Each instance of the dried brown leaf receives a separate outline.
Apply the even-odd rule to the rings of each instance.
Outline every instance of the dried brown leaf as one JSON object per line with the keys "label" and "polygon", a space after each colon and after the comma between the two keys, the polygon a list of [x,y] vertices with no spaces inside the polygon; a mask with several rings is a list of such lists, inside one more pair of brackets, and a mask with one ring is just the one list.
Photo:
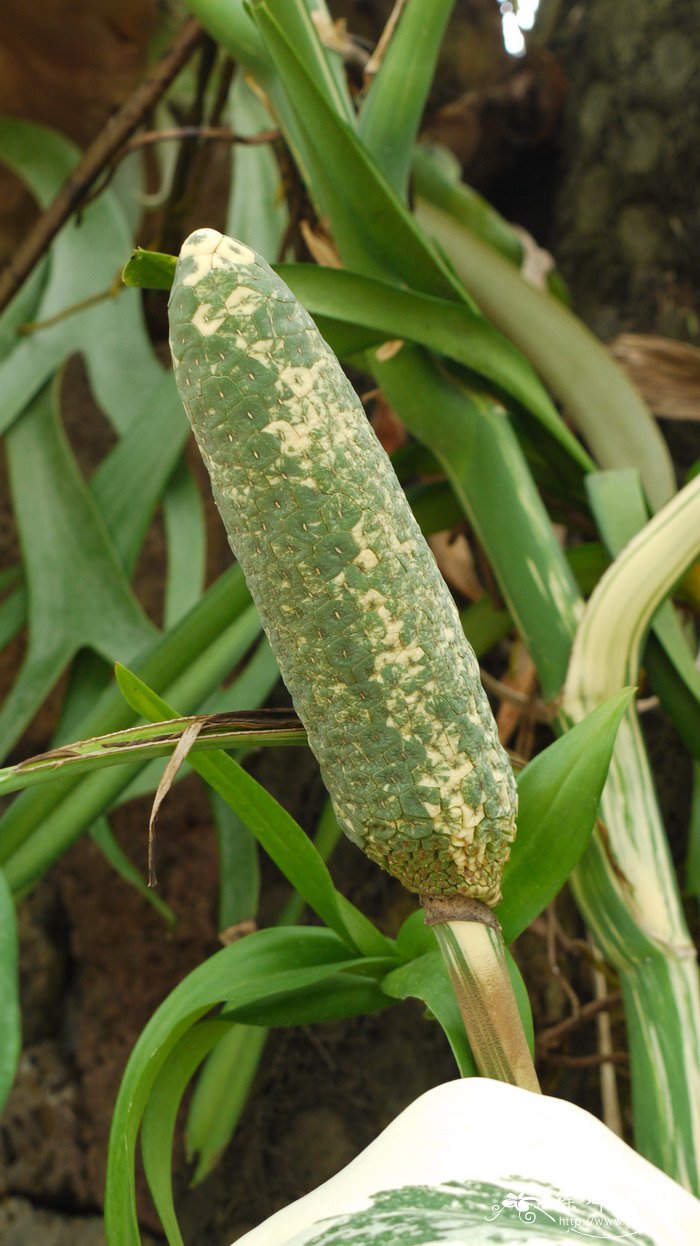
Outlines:
{"label": "dried brown leaf", "polygon": [[667,419],[700,420],[700,350],[695,346],[656,335],[625,333],[618,336],[610,342],[609,349],[633,381],[657,417]]}
{"label": "dried brown leaf", "polygon": [[154,862],[155,842],[155,824],[160,807],[170,789],[181,766],[184,762],[207,720],[205,717],[195,720],[184,730],[173,753],[167,763],[155,794],[149,820],[148,835],[148,886],[153,887],[157,882]]}
{"label": "dried brown leaf", "polygon": [[469,543],[463,533],[447,530],[431,534],[428,540],[438,566],[444,578],[450,586],[470,601],[478,601],[485,593],[477,572]]}
{"label": "dried brown leaf", "polygon": [[316,263],[323,266],[334,268],[342,268],[343,264],[332,236],[320,223],[313,227],[308,220],[302,219],[298,225],[305,244]]}

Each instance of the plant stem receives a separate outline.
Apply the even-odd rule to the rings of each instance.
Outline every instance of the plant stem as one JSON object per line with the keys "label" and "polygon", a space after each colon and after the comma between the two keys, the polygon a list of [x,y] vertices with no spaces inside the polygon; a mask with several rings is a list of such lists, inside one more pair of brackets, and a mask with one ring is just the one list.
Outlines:
{"label": "plant stem", "polygon": [[[478,902],[468,901],[466,907],[471,912],[467,920],[440,917],[436,909],[447,903],[423,896],[427,920],[432,925],[453,986],[477,1068],[482,1076],[505,1082],[540,1094],[540,1087],[518,1010],[505,958],[505,947],[500,927],[490,909]],[[457,904],[461,909],[461,898],[457,898]]]}

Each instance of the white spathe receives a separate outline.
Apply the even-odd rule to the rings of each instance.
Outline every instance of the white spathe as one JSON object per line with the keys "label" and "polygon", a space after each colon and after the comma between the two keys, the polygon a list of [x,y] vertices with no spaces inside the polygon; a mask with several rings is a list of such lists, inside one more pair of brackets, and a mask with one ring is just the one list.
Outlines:
{"label": "white spathe", "polygon": [[363,1246],[376,1240],[396,1246],[474,1246],[489,1243],[535,1246],[588,1241],[644,1246],[689,1246],[700,1241],[700,1202],[636,1153],[589,1113],[570,1103],[486,1079],[470,1078],[441,1085],[417,1099],[369,1146],[339,1174],[241,1238],[235,1246]]}

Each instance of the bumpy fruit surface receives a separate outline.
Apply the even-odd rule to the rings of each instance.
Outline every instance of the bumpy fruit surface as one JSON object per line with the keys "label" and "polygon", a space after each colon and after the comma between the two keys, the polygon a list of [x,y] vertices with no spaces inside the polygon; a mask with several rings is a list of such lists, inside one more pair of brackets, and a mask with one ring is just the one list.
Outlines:
{"label": "bumpy fruit surface", "polygon": [[233,551],[240,562],[344,831],[366,854],[416,892],[431,895],[464,894],[491,904],[497,902],[502,869],[515,831],[516,789],[508,759],[500,744],[474,656],[460,626],[457,611],[387,458],[340,366],[308,314],[263,259],[247,247],[212,230],[198,230],[183,245],[170,301],[171,345],[179,390],[205,462]]}

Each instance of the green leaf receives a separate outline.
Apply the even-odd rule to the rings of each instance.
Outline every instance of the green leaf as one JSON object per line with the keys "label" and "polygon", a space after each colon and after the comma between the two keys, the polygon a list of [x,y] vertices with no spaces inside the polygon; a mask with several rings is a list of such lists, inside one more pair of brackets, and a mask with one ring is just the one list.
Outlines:
{"label": "green leaf", "polygon": [[[288,224],[288,213],[282,192],[282,177],[280,168],[271,146],[262,144],[238,146],[234,149],[232,161],[232,185],[228,205],[225,232],[231,237],[239,239],[272,262],[278,256]],[[271,128],[273,121],[271,114],[246,80],[244,67],[238,66],[229,97],[229,123],[241,135],[252,135]]]}
{"label": "green leaf", "polygon": [[247,826],[234,810],[219,795],[211,791],[210,799],[217,839],[219,858],[219,885],[218,930],[224,931],[233,926],[255,917],[258,909],[260,886],[260,873],[256,841]]}
{"label": "green leaf", "polygon": [[[190,754],[190,764],[239,815],[278,867],[321,919],[342,938],[369,955],[373,955],[379,945],[385,951],[387,942],[355,907],[336,891],[325,863],[299,825],[258,782],[227,755],[215,753],[207,756]],[[177,716],[176,712],[131,672],[118,666],[117,679],[125,699],[139,714],[156,721]]]}
{"label": "green leaf", "polygon": [[19,564],[13,564],[0,571],[0,593],[5,593],[21,584],[22,580],[22,570]]}
{"label": "green leaf", "polygon": [[384,393],[411,433],[432,452],[450,482],[490,562],[512,618],[535,660],[545,697],[557,696],[564,681],[572,642],[576,630],[580,599],[571,572],[525,461],[509,419],[501,406],[461,385],[436,364],[435,359],[417,347],[406,345],[393,359],[383,362],[371,355],[366,362]]}
{"label": "green leaf", "polygon": [[[168,372],[148,395],[145,404],[137,406],[131,424],[114,447],[101,462],[90,479],[89,488],[102,513],[105,525],[113,538],[114,546],[128,574],[132,574],[157,503],[165,488],[164,506],[166,513],[167,539],[171,542],[169,479],[189,430],[172,374]],[[70,739],[79,729],[80,721],[111,680],[111,663],[105,662],[91,650],[81,650],[73,663],[59,726],[51,742],[55,745]],[[178,550],[178,566],[188,551],[188,542],[181,540]],[[196,561],[188,580],[188,592],[196,581]]]}
{"label": "green leaf", "polygon": [[496,908],[506,942],[511,943],[552,900],[564,884],[586,848],[597,818],[600,798],[608,771],[618,727],[633,697],[633,690],[625,689],[606,701],[531,761],[518,777],[519,808],[518,829],[503,876],[503,898]]}
{"label": "green leaf", "polygon": [[[327,102],[328,106],[348,123],[354,125],[355,113],[348,87],[341,56],[325,47],[312,20],[308,0],[267,0],[266,8],[276,21],[312,80]],[[315,0],[313,7],[318,17],[330,23],[330,16],[324,3]]]}
{"label": "green leaf", "polygon": [[416,203],[417,217],[430,237],[438,240],[482,312],[523,351],[584,436],[598,462],[606,467],[639,466],[648,495],[656,507],[664,504],[675,491],[675,475],[668,450],[654,418],[631,382],[600,342],[559,300],[527,283],[506,259],[442,209],[419,198]]}
{"label": "green leaf", "polygon": [[426,1004],[441,1026],[449,1042],[462,1077],[475,1076],[477,1071],[467,1038],[454,991],[440,952],[436,950],[427,953],[392,971],[381,981],[382,990],[388,995],[398,999],[413,997],[420,999]]}
{"label": "green leaf", "polygon": [[492,325],[467,305],[404,289],[396,284],[345,270],[298,264],[284,264],[276,267],[277,272],[312,315],[321,317],[323,321],[336,320],[381,332],[386,339],[405,339],[423,345],[439,354],[450,357],[497,386],[528,409],[579,465],[588,470],[593,466],[589,457],[564,424],[529,363]]}
{"label": "green leaf", "polygon": [[687,893],[700,901],[700,762],[695,761],[693,772],[693,784],[689,825],[688,842],[685,867],[685,883]]}
{"label": "green leaf", "polygon": [[263,1027],[232,1024],[229,1031],[218,1043],[205,1063],[195,1087],[188,1115],[185,1137],[188,1161],[198,1160],[190,1183],[195,1187],[213,1170],[235,1131],[247,1101],[268,1034]]}
{"label": "green leaf", "polygon": [[311,77],[279,24],[264,3],[255,3],[253,10],[259,29],[281,79],[307,146],[315,156],[311,177],[313,194],[329,218],[334,238],[347,265],[367,275],[406,277],[415,289],[444,298],[466,302],[465,292],[426,240],[377,168],[350,125],[340,117]]}
{"label": "green leaf", "polygon": [[19,332],[21,326],[34,319],[45,287],[48,270],[48,257],[44,256],[14,296],[0,316],[0,361],[15,350],[21,340]]}
{"label": "green leaf", "polygon": [[432,927],[426,924],[423,909],[419,907],[405,919],[397,936],[396,943],[397,948],[402,958],[408,961],[416,959],[426,953],[435,951],[437,947],[435,936]]}
{"label": "green leaf", "polygon": [[184,1246],[174,1206],[172,1183],[173,1148],[176,1119],[183,1096],[192,1077],[211,1050],[227,1038],[230,1028],[227,1022],[219,1020],[201,1021],[183,1034],[164,1062],[153,1084],[143,1115],[141,1133],[141,1150],[146,1178],[159,1217],[170,1246]]}
{"label": "green leaf", "polygon": [[21,1050],[21,1018],[18,983],[18,946],[15,907],[4,873],[0,869],[0,998],[2,1002],[0,1009],[0,1111],[4,1105],[13,1082]]}
{"label": "green leaf", "polygon": [[[192,752],[234,747],[245,751],[267,745],[280,746],[302,746],[306,744],[306,733],[300,722],[288,711],[251,711],[209,711],[147,726],[137,725],[124,730],[80,741],[64,742],[57,747],[0,770],[0,794],[4,795],[42,783],[54,782],[67,775],[87,775],[107,767],[148,763],[174,753],[185,731],[199,724],[200,731],[189,747]],[[145,787],[139,779],[139,794],[143,795],[158,786]],[[219,693],[218,699],[229,702],[229,689]],[[243,630],[244,643],[250,640],[251,632]],[[243,620],[255,628],[255,617]]]}
{"label": "green leaf", "polygon": [[[206,669],[213,670],[225,656],[226,632],[210,646],[204,664],[200,666],[201,659],[197,659],[174,681],[167,694],[179,703],[193,705],[204,673],[210,693],[196,703],[203,714],[239,712],[248,714],[263,705],[280,677],[276,661],[264,634],[260,637],[252,654],[231,686],[211,691],[214,681],[205,674]],[[162,766],[157,759],[143,767],[136,778],[120,793],[118,804],[156,792],[162,774]],[[186,761],[175,776],[175,784],[190,771]]]}
{"label": "green leaf", "polygon": [[442,209],[520,269],[524,253],[523,244],[513,229],[480,194],[461,181],[461,165],[452,152],[438,145],[420,143],[414,150],[412,171],[414,192],[421,198]]}
{"label": "green leaf", "polygon": [[342,962],[348,968],[362,962],[348,960],[348,946],[329,930],[319,928],[262,930],[220,951],[186,977],[165,1000],[148,1023],[134,1047],[123,1078],[113,1115],[109,1149],[105,1206],[106,1234],[111,1246],[141,1246],[135,1204],[134,1165],[137,1135],[155,1079],[181,1036],[200,1020],[213,1006],[235,997],[240,1006],[293,989],[301,990],[336,971]]}
{"label": "green leaf", "polygon": [[189,428],[171,372],[164,375],[156,387],[145,396],[132,396],[134,415],[128,427],[114,447],[98,466],[90,481],[90,490],[112,535],[115,547],[128,573],[132,573],[155,509],[175,468],[189,434]]}
{"label": "green leaf", "polygon": [[409,485],[404,490],[414,515],[423,533],[427,537],[433,533],[452,529],[463,521],[463,513],[449,484],[444,481],[433,481]]}
{"label": "green leaf", "polygon": [[204,587],[206,564],[206,544],[205,513],[201,495],[185,459],[181,458],[168,482],[162,502],[167,552],[167,572],[164,608],[164,628],[169,629],[188,613],[200,598]]}
{"label": "green leaf", "polygon": [[[234,566],[211,587],[191,614],[167,635],[156,640],[139,658],[138,670],[155,685],[166,691],[173,687],[180,691],[185,708],[197,709],[228,672],[241,660],[260,632],[260,622],[239,568]],[[32,885],[54,859],[104,812],[130,783],[139,767],[124,765],[82,777],[68,777],[19,795],[0,818],[0,855],[13,890]],[[116,685],[110,686],[81,725],[87,737],[134,724],[134,712],[128,709]]]}
{"label": "green leaf", "polygon": [[605,571],[610,565],[610,559],[601,543],[597,542],[584,542],[566,551],[567,559],[572,570],[581,593],[585,596],[589,596]]}
{"label": "green leaf", "polygon": [[[250,1088],[266,1038],[266,1032],[263,1026],[246,1026],[238,1024],[216,1048],[206,1062],[195,1089],[188,1117],[186,1131],[188,1157],[199,1152],[200,1158],[192,1184],[203,1179],[217,1161],[218,1156],[229,1141],[236,1127]],[[325,804],[314,838],[314,844],[324,861],[328,859],[342,834],[333,814],[329,799]],[[276,924],[282,926],[298,922],[302,917],[305,907],[302,897],[294,893],[283,909]],[[223,808],[232,814],[226,803],[214,798]],[[242,916],[245,908],[241,904],[236,911]],[[252,838],[246,828],[245,834]]]}
{"label": "green leaf", "polygon": [[408,0],[383,56],[379,70],[368,91],[359,114],[358,133],[386,179],[402,200],[406,199],[414,146],[430,89],[446,27],[454,5],[454,0],[434,0],[428,8],[419,0]]}
{"label": "green leaf", "polygon": [[318,1024],[347,1017],[362,1015],[385,1009],[391,1002],[373,977],[363,971],[374,969],[382,975],[396,963],[395,958],[364,959],[361,964],[362,972],[330,973],[320,982],[305,986],[301,992],[295,989],[288,992],[280,992],[273,998],[264,998],[241,1006],[234,1001],[225,1005],[222,1013],[227,1019],[268,1028]]}
{"label": "green leaf", "polygon": [[656,612],[643,654],[643,663],[652,686],[690,755],[700,760],[700,674],[691,654],[681,621],[672,603],[667,600]]}
{"label": "green leaf", "polygon": [[132,594],[102,518],[78,468],[58,418],[56,390],[47,385],[5,438],[14,508],[23,552],[28,592],[30,633],[26,659],[0,713],[0,756],[9,751],[76,651],[87,646],[111,661],[120,656],[129,661],[151,641],[155,630]]}
{"label": "green leaf", "polygon": [[272,68],[265,46],[249,13],[247,0],[187,0],[187,8],[195,16],[214,39],[234,57],[242,63],[263,83],[269,78]]}
{"label": "green leaf", "polygon": [[27,595],[25,587],[21,586],[0,604],[0,648],[4,648],[22,627],[26,619],[27,607]]}
{"label": "green leaf", "polygon": [[485,655],[502,639],[513,630],[513,622],[508,611],[497,607],[487,595],[460,611],[460,619],[464,631],[477,657]]}
{"label": "green leaf", "polygon": [[[134,394],[143,395],[158,385],[163,373],[147,334],[138,295],[127,290],[64,316],[65,312],[99,294],[109,294],[132,242],[128,224],[114,194],[108,189],[81,211],[79,224],[74,218],[65,224],[50,249],[48,278],[35,314],[40,323],[61,316],[55,322],[22,337],[9,355],[0,362],[0,390],[3,394],[2,429],[7,428],[69,355],[79,352],[85,355],[93,393],[117,430],[124,430],[132,415]],[[77,148],[59,133],[26,121],[0,118],[0,159],[23,180],[44,208],[71,174],[80,154]]]}
{"label": "green leaf", "polygon": [[128,287],[169,290],[172,285],[177,261],[177,257],[167,254],[150,251],[137,247],[131,254],[122,271],[121,277],[124,285]]}
{"label": "green leaf", "polygon": [[145,901],[153,907],[171,928],[175,927],[177,920],[176,915],[170,907],[158,894],[155,890],[149,887],[145,879],[125,854],[113,833],[107,817],[103,816],[97,820],[90,830],[90,837],[100,850],[107,861],[120,877],[141,894]]}

